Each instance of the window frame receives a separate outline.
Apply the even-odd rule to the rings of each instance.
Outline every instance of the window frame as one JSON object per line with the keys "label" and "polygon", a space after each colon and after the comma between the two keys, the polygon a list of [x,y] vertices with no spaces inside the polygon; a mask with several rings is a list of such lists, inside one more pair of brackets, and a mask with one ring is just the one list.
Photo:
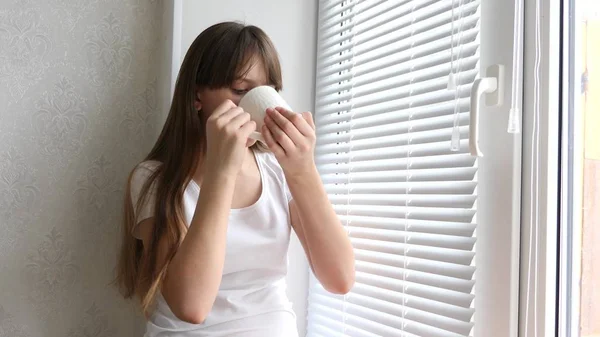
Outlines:
{"label": "window frame", "polygon": [[[536,1],[525,1],[524,76],[523,153],[523,182],[521,231],[522,235],[521,246],[521,270],[519,316],[519,335],[524,337],[535,336],[533,328],[534,318],[534,306],[537,306],[537,336],[556,336],[557,332],[558,297],[557,293],[560,202],[560,187],[559,182],[561,149],[560,144],[560,120],[559,115],[562,103],[560,96],[561,74],[560,70],[561,28],[561,0],[540,0],[540,65],[539,166],[539,194],[532,196],[530,188],[536,179],[532,177],[532,133],[534,106],[535,57],[536,51],[535,27],[536,23]],[[528,270],[533,267],[528,259],[528,250],[532,247],[528,239],[532,228],[531,216],[536,212],[530,206],[536,197],[539,204],[538,267],[532,274],[532,280],[537,279],[538,288],[531,287],[527,294],[527,280]],[[528,299],[530,301],[529,310],[526,309]],[[526,335],[526,323],[530,324]]]}

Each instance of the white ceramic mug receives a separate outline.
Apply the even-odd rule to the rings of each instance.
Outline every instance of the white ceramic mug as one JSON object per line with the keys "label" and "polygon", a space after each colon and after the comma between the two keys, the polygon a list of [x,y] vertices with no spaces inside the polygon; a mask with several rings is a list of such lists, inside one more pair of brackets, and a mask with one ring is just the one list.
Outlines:
{"label": "white ceramic mug", "polygon": [[[261,130],[264,123],[264,117],[268,108],[282,107],[291,111],[291,108],[275,89],[269,86],[260,86],[254,88],[245,94],[241,99],[238,105],[240,107],[251,115],[251,119],[256,122],[257,130]],[[249,137],[253,139],[264,142],[263,135],[259,132],[255,131]]]}

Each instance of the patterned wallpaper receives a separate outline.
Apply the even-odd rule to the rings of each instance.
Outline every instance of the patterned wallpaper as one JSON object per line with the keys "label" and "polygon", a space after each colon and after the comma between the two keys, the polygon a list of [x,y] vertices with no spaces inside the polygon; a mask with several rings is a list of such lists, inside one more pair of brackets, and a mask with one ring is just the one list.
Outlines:
{"label": "patterned wallpaper", "polygon": [[162,5],[157,0],[0,0],[0,337],[102,337],[141,336],[143,332],[141,321],[132,303],[125,302],[109,284],[112,279],[118,244],[123,185],[129,170],[150,148],[164,117],[157,107],[163,106],[156,98],[157,85],[161,80],[156,69],[160,53]]}

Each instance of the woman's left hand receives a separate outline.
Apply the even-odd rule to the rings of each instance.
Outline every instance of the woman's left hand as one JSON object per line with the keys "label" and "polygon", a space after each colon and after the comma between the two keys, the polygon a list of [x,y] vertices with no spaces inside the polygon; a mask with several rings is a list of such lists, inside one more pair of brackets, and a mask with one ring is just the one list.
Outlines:
{"label": "woman's left hand", "polygon": [[314,149],[316,141],[315,126],[311,112],[296,113],[280,107],[273,109],[267,109],[265,119],[265,124],[261,130],[266,143],[269,148],[274,154],[288,178],[301,176],[305,173],[313,171],[315,166],[314,159]]}

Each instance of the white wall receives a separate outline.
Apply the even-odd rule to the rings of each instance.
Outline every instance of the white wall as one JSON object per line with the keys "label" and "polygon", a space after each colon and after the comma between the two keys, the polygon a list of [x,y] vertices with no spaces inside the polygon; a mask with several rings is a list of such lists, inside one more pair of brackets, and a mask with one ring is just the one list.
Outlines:
{"label": "white wall", "polygon": [[[252,1],[232,0],[221,0],[217,2],[190,0],[182,0],[180,3],[182,8],[181,27],[181,61],[190,45],[199,33],[212,24],[223,21],[239,21],[260,27],[271,37],[280,55],[282,65],[284,89],[282,95],[296,111],[313,111],[314,103],[314,80],[316,37],[317,0],[256,0]],[[306,302],[308,279],[308,265],[300,244],[294,234],[290,248],[288,282],[288,294],[294,305],[294,309],[297,315],[299,331],[302,337],[305,333]]]}

